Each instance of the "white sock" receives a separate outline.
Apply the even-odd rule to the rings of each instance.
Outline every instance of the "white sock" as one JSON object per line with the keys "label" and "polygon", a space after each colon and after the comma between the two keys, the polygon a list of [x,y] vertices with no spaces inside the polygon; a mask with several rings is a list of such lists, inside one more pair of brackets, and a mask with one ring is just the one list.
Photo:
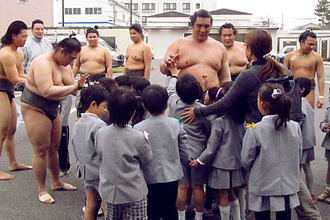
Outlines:
{"label": "white sock", "polygon": [[179,220],[185,220],[185,210],[183,211],[179,211],[178,209],[178,216]]}
{"label": "white sock", "polygon": [[203,212],[199,212],[195,211],[195,220],[202,220],[203,214]]}
{"label": "white sock", "polygon": [[238,199],[240,207],[240,214],[241,216],[245,216],[246,208],[246,190],[245,188],[242,188],[238,189]]}
{"label": "white sock", "polygon": [[220,206],[219,204],[220,214],[221,220],[229,220],[230,212],[230,206]]}
{"label": "white sock", "polygon": [[232,211],[233,219],[234,220],[240,220],[240,207],[238,199],[236,199],[232,201],[229,201],[230,207]]}

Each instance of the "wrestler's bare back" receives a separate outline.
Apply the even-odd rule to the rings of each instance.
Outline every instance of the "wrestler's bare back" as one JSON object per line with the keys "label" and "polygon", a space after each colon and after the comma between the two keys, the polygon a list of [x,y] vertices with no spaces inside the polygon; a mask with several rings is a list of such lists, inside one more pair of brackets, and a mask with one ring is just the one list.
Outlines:
{"label": "wrestler's bare back", "polygon": [[179,39],[173,43],[174,49],[174,54],[179,54],[178,65],[179,70],[180,68],[180,74],[191,73],[202,85],[202,75],[207,74],[207,89],[212,87],[219,86],[219,80],[218,75],[220,72],[222,66],[222,62],[224,58],[225,50],[224,46],[219,42],[209,37],[206,41],[200,42],[195,41],[192,36],[185,37],[187,38]]}
{"label": "wrestler's bare back", "polygon": [[288,57],[287,56],[288,67],[293,74],[295,78],[300,77],[305,77],[310,79],[314,79],[315,77],[315,73],[317,69],[317,63],[319,59],[322,59],[319,54],[313,51],[308,54],[302,54],[298,51],[293,51],[287,55]]}
{"label": "wrestler's bare back", "polygon": [[141,42],[136,44],[137,43],[132,44],[127,47],[126,56],[125,68],[131,70],[141,70],[145,68],[144,54],[148,49],[150,52],[150,47],[145,43],[142,40]]}
{"label": "wrestler's bare back", "polygon": [[[51,57],[51,52],[42,55],[34,59],[31,64],[28,75],[27,83],[26,85],[29,90],[39,95],[44,96],[41,91],[47,90],[47,87],[54,86],[60,86],[71,85],[74,83],[74,79],[70,65],[64,66],[58,65]],[[48,99],[59,100],[64,99],[59,97],[57,98],[50,98]],[[41,72],[41,67],[44,67]]]}
{"label": "wrestler's bare back", "polygon": [[109,53],[106,48],[105,48],[101,45],[98,44],[96,47],[92,47],[92,49],[89,45],[82,47],[82,48],[78,58],[80,63],[80,67],[79,71],[83,73],[92,73],[90,74],[97,73],[102,73],[106,72],[106,53]]}
{"label": "wrestler's bare back", "polygon": [[237,74],[246,69],[247,63],[248,61],[246,57],[246,51],[245,44],[242,42],[234,41],[233,45],[231,47],[227,48],[226,47],[228,59],[230,71],[231,74]]}

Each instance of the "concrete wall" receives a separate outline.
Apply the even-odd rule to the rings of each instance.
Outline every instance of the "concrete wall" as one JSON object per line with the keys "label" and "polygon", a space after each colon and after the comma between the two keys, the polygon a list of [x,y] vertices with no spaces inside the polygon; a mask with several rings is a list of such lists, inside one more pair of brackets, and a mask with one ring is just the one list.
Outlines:
{"label": "concrete wall", "polygon": [[20,3],[20,0],[0,0],[0,35],[3,36],[8,28],[9,24],[15,20],[21,20],[25,22],[30,28],[33,20],[38,19],[44,20],[45,26],[53,26],[53,0],[28,0],[28,3]]}

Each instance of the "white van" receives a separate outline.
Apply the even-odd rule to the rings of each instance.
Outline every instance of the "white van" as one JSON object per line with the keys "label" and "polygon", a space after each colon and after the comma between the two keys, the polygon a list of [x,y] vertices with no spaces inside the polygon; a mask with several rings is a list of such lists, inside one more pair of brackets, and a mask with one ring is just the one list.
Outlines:
{"label": "white van", "polygon": [[[120,54],[113,48],[104,40],[100,38],[99,37],[98,43],[109,50],[111,54],[112,58],[112,66],[114,67],[118,67],[123,65],[124,61],[124,56]],[[56,36],[45,36],[53,45],[59,42],[65,38],[70,37],[67,35],[58,35]],[[77,34],[78,35],[74,35],[74,36],[81,44],[83,46],[87,45],[88,43],[86,38],[85,35]]]}

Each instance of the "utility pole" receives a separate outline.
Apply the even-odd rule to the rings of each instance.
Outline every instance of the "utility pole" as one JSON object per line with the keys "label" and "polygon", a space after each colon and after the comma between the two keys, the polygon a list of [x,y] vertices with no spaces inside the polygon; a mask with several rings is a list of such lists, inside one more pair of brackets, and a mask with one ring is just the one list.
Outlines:
{"label": "utility pole", "polygon": [[132,25],[132,0],[130,0],[130,25]]}
{"label": "utility pole", "polygon": [[62,27],[64,27],[64,0],[62,0]]}

